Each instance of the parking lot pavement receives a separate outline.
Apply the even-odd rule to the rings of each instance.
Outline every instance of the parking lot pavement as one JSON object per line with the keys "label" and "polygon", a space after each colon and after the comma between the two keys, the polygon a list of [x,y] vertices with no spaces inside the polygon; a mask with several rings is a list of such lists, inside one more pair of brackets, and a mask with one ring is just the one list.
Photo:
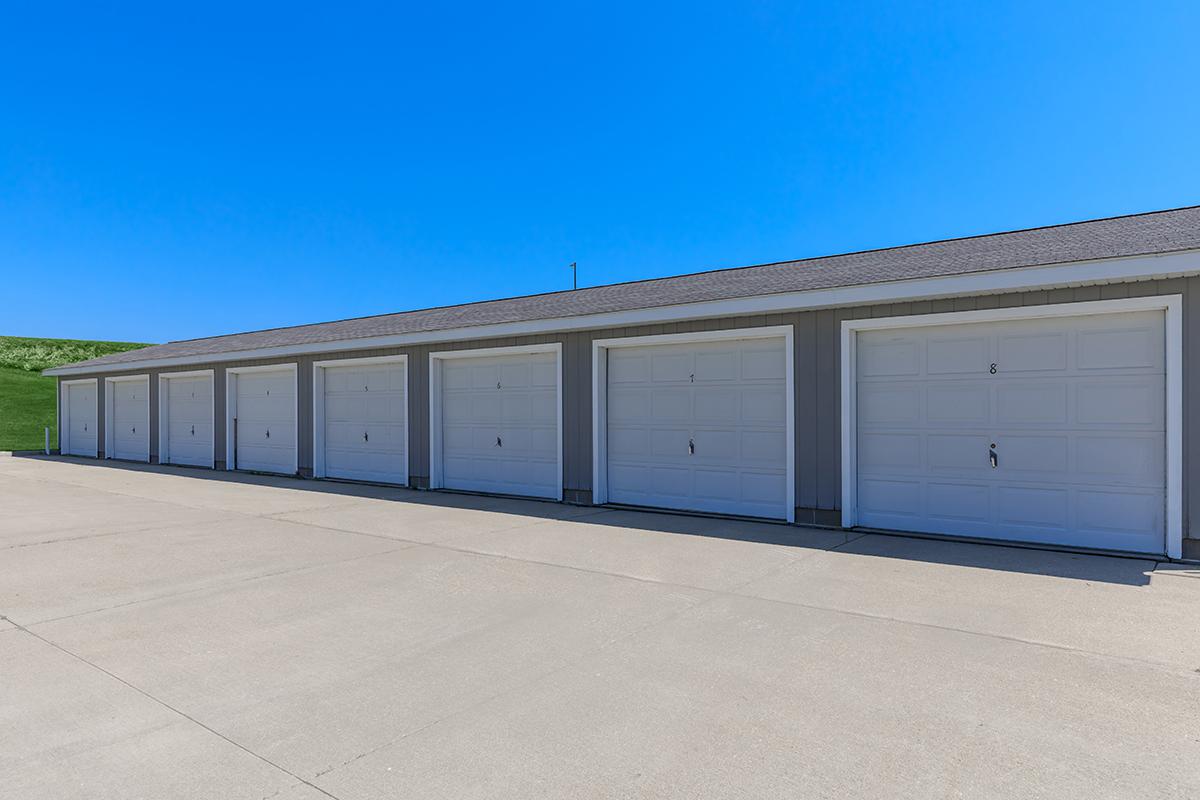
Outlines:
{"label": "parking lot pavement", "polygon": [[535,502],[55,458],[0,459],[0,677],[0,786],[14,797],[430,798],[697,797],[1200,797],[1200,569],[1178,564]]}

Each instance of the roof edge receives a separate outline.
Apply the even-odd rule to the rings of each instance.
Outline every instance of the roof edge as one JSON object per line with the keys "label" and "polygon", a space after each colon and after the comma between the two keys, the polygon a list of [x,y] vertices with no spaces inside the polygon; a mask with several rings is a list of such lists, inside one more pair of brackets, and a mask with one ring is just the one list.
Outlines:
{"label": "roof edge", "polygon": [[627,327],[698,319],[796,311],[846,306],[915,301],[978,294],[1003,293],[1200,275],[1200,247],[1172,252],[1023,267],[828,288],[750,296],[629,310],[373,337],[332,340],[295,345],[92,365],[79,362],[43,370],[45,376],[95,375],[151,368],[215,363],[477,339],[546,334],[612,327]]}

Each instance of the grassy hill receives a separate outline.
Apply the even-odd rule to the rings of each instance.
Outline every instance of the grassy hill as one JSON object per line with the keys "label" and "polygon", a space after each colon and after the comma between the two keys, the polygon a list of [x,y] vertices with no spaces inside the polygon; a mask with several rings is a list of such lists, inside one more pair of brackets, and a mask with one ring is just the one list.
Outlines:
{"label": "grassy hill", "polygon": [[50,426],[53,443],[56,435],[55,378],[41,376],[39,371],[51,367],[146,346],[139,343],[13,337],[0,336],[0,450],[42,449],[45,427]]}

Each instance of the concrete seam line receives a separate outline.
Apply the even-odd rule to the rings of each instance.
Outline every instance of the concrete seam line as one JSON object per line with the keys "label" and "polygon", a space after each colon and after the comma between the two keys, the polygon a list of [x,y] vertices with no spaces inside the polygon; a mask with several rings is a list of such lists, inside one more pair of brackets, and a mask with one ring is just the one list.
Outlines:
{"label": "concrete seam line", "polygon": [[150,597],[140,598],[95,609],[91,609],[57,617],[26,623],[28,626],[43,625],[126,607],[162,600],[168,600],[212,590],[232,588],[241,584],[331,566],[343,564],[367,558],[382,556],[415,548],[415,545],[404,542],[397,542],[400,546],[387,550],[355,556],[349,558],[304,565],[262,574],[248,576],[230,581],[208,585]]}
{"label": "concrete seam line", "polygon": [[335,800],[341,800],[338,797],[229,737],[174,706],[144,690],[127,680],[47,638],[14,622],[10,619],[0,615],[0,619],[4,619],[17,626],[20,630],[53,648],[106,675],[173,713],[191,722],[228,743],[285,774]]}

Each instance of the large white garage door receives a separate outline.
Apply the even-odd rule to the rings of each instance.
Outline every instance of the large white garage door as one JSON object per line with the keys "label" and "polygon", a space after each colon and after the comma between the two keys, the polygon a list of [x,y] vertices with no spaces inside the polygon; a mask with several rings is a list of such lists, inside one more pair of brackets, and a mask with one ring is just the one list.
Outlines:
{"label": "large white garage door", "polygon": [[408,482],[408,471],[405,428],[406,420],[406,367],[402,362],[324,368],[324,475],[346,479],[403,484]]}
{"label": "large white garage door", "polygon": [[442,441],[442,485],[446,488],[552,498],[559,497],[557,354],[550,352],[474,358],[450,358],[442,361],[441,393]]}
{"label": "large white garage door", "polygon": [[783,337],[686,344],[609,348],[607,359],[607,476],[609,501],[621,503],[783,519],[787,518],[787,425],[786,346]]}
{"label": "large white garage door", "polygon": [[111,436],[112,452],[108,454],[110,458],[138,461],[149,461],[149,408],[148,404],[149,384],[148,377],[134,380],[119,380],[110,382],[112,407],[108,419],[112,427]]}
{"label": "large white garage door", "polygon": [[97,383],[93,380],[80,383],[65,384],[66,417],[65,422],[66,433],[63,449],[68,455],[97,456]]}
{"label": "large white garage door", "polygon": [[236,468],[242,470],[288,473],[294,472],[296,461],[295,379],[292,370],[241,373],[237,375],[235,420],[236,426]]}
{"label": "large white garage door", "polygon": [[213,378],[207,375],[172,377],[162,383],[165,395],[166,417],[166,441],[165,452],[159,457],[165,463],[200,466],[213,466]]}
{"label": "large white garage door", "polygon": [[1165,398],[1164,321],[1162,312],[1133,313],[860,332],[857,341],[857,491],[859,524],[864,526],[1159,553],[1165,550]]}

